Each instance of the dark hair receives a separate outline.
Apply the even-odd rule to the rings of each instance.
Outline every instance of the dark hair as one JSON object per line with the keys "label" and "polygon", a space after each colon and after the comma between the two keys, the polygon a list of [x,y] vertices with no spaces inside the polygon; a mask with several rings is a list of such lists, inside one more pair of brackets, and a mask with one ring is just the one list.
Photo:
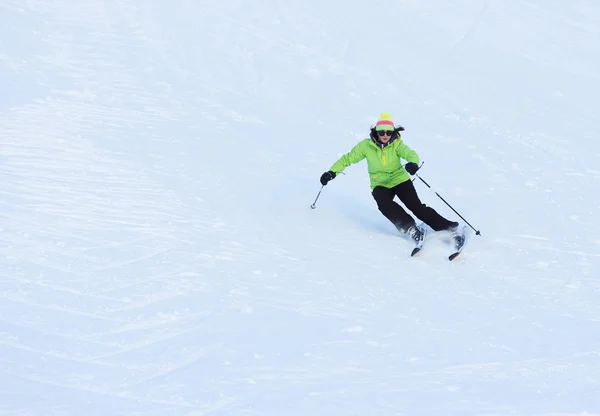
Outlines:
{"label": "dark hair", "polygon": [[[386,145],[390,143],[391,143],[397,139],[400,131],[404,131],[404,128],[401,126],[397,126],[393,131],[390,139]],[[379,140],[377,132],[375,129],[375,127],[371,127],[370,132],[370,138],[376,142],[377,143],[381,143]]]}

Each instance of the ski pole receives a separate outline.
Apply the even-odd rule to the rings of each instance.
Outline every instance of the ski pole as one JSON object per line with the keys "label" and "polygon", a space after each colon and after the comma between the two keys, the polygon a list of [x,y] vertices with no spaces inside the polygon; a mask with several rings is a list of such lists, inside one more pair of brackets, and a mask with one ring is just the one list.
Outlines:
{"label": "ski pole", "polygon": [[481,235],[480,231],[475,229],[471,224],[454,209],[443,197],[439,195],[439,193],[434,190],[433,190],[430,185],[417,174],[414,174],[429,188],[447,205],[462,219],[466,222],[465,223],[475,231],[476,235]]}
{"label": "ski pole", "polygon": [[324,187],[324,184],[319,191],[317,196],[314,202],[313,203],[312,205],[311,203],[311,208],[314,209],[316,208],[316,203]]}
{"label": "ski pole", "polygon": [[[315,209],[316,207],[316,203],[325,185],[322,185],[321,189],[320,189],[318,194],[315,200],[311,206],[312,209]],[[345,174],[344,172],[340,172],[340,174]]]}

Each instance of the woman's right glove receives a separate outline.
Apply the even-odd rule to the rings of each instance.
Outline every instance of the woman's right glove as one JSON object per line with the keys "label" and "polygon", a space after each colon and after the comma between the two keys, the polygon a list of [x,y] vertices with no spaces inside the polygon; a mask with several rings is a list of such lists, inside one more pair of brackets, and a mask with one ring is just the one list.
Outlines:
{"label": "woman's right glove", "polygon": [[336,175],[335,173],[331,171],[326,171],[328,172],[323,173],[320,178],[320,181],[323,186],[327,185],[328,182],[336,177]]}

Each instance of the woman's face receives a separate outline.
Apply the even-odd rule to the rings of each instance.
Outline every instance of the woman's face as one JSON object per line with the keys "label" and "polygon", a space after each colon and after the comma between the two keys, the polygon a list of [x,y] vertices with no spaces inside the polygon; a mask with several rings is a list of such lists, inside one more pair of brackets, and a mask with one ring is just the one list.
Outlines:
{"label": "woman's face", "polygon": [[391,138],[393,131],[383,130],[379,130],[381,131],[377,131],[379,141],[384,144],[386,144]]}

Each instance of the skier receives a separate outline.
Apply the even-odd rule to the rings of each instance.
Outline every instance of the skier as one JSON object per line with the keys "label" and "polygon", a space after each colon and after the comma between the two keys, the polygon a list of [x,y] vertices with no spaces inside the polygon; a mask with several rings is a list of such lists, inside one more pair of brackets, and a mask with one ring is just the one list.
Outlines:
{"label": "skier", "polygon": [[[459,224],[443,217],[432,208],[425,205],[420,200],[408,174],[415,175],[418,169],[419,157],[416,152],[408,147],[401,139],[400,131],[405,129],[400,126],[395,126],[389,113],[383,111],[375,127],[371,128],[370,137],[362,140],[347,153],[340,157],[320,178],[321,185],[325,185],[350,165],[357,163],[366,158],[372,195],[376,202],[379,210],[397,229],[401,233],[407,233],[418,245],[423,238],[423,232],[416,224],[414,219],[399,204],[394,201],[395,196],[419,219],[436,231],[446,231],[455,232]],[[407,160],[406,166],[402,166],[401,159]]]}

